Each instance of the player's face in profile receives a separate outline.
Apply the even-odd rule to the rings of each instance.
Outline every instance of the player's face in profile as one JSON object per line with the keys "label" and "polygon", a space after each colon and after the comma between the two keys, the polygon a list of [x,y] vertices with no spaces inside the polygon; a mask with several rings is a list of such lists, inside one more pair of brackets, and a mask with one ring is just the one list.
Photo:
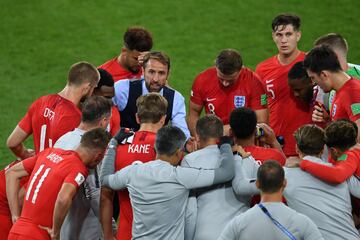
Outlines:
{"label": "player's face in profile", "polygon": [[311,81],[317,85],[326,93],[330,92],[332,89],[330,85],[329,87],[329,82],[324,75],[324,73],[317,74],[309,70],[307,70],[308,76],[310,77]]}
{"label": "player's face in profile", "polygon": [[216,68],[217,74],[218,79],[223,87],[229,87],[233,85],[237,82],[240,72],[241,71],[237,71],[232,74],[228,75],[223,74],[220,70]]}
{"label": "player's face in profile", "polygon": [[132,50],[126,49],[126,53],[125,62],[126,66],[125,67],[133,73],[138,73],[140,68],[138,67],[140,66],[138,60],[138,58],[140,54],[140,52],[136,50]]}
{"label": "player's face in profile", "polygon": [[278,49],[279,53],[279,54],[286,55],[291,55],[297,48],[297,44],[301,37],[301,32],[299,31],[295,31],[292,25],[288,24],[290,25],[286,25],[278,26],[278,27],[275,32],[272,33],[272,36],[275,43]]}
{"label": "player's face in profile", "polygon": [[293,92],[295,97],[300,99],[303,101],[310,103],[313,97],[313,84],[310,82],[305,80],[297,79],[293,79],[289,81],[289,86],[290,88]]}
{"label": "player's face in profile", "polygon": [[144,73],[145,83],[147,88],[149,92],[158,92],[165,86],[168,76],[168,66],[154,59],[149,59],[144,69]]}
{"label": "player's face in profile", "polygon": [[93,158],[86,166],[91,169],[97,168],[95,167],[101,162],[104,157],[105,153],[105,150],[98,150],[94,153]]}

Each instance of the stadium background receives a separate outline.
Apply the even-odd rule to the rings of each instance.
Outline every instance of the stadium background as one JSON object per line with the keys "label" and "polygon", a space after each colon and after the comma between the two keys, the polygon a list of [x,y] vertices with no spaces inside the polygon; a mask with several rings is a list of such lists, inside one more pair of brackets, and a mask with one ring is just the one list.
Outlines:
{"label": "stadium background", "polygon": [[[186,0],[118,1],[114,0],[98,1],[77,1],[65,0],[57,1],[39,0],[35,1],[7,0],[0,0],[0,33],[0,74],[1,78],[0,91],[0,168],[15,159],[6,147],[6,139],[33,101],[40,96],[60,91],[65,84],[68,70],[71,64],[83,60],[89,61],[97,66],[119,54],[122,43],[122,36],[127,26],[138,25],[143,26],[152,32],[154,40],[154,50],[163,50],[171,57],[171,69],[170,84],[184,95],[187,103],[193,79],[198,73],[212,64],[218,52],[225,48],[236,48],[242,55],[245,65],[254,69],[256,64],[276,53],[276,48],[272,41],[270,24],[275,15],[282,12],[295,12],[302,18],[302,38],[299,45],[300,50],[308,51],[317,37],[330,32],[338,32],[346,38],[350,46],[348,61],[360,64],[360,22],[358,14],[360,7],[360,1],[342,0],[303,1],[231,0],[216,1],[212,0]],[[27,146],[32,146],[32,139],[28,139]]]}

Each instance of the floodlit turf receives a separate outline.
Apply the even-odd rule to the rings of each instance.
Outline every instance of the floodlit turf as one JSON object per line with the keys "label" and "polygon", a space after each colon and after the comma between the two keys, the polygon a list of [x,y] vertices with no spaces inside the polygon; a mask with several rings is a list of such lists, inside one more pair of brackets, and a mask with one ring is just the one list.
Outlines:
{"label": "floodlit turf", "polygon": [[[170,84],[178,90],[188,99],[192,82],[196,74],[212,64],[217,53],[224,48],[234,48],[240,51],[247,66],[254,68],[258,62],[274,54],[276,50],[271,39],[270,23],[273,17],[280,12],[294,12],[301,15],[303,36],[299,46],[303,50],[309,50],[315,38],[328,32],[339,32],[347,38],[350,46],[349,62],[360,63],[360,52],[355,48],[360,48],[360,21],[357,15],[360,8],[360,1],[333,1],[329,0],[319,1],[297,1],[293,0],[276,2],[263,0],[233,0],[213,1],[177,0],[127,1],[110,0],[102,1],[72,1],[68,0],[54,1],[36,0],[38,1],[2,0],[0,11],[0,54],[1,97],[0,106],[0,167],[15,159],[5,146],[7,137],[27,110],[30,103],[40,96],[60,91],[65,84],[67,72],[71,64],[81,60],[85,60],[98,65],[118,54],[122,43],[122,34],[129,25],[140,25],[149,29],[153,34],[155,44],[154,49],[166,51],[172,59]],[[31,140],[26,145],[31,146]]]}

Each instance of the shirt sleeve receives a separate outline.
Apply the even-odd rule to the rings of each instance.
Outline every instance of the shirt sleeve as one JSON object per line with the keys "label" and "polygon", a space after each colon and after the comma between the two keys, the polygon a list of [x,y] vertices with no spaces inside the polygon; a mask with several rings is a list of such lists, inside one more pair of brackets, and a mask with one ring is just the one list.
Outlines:
{"label": "shirt sleeve", "polygon": [[28,172],[30,176],[31,174],[33,169],[34,169],[38,156],[39,155],[34,155],[36,156],[33,156],[22,161],[23,166],[26,171],[27,172]]}
{"label": "shirt sleeve", "polygon": [[346,160],[338,161],[335,166],[329,166],[318,163],[316,163],[306,160],[302,160],[300,164],[301,169],[319,178],[324,181],[332,183],[338,184],[343,182],[349,178],[356,172],[358,165],[358,160],[354,157],[347,157]]}
{"label": "shirt sleeve", "polygon": [[360,118],[360,98],[359,94],[353,94],[357,96],[349,96],[350,98],[350,105],[346,107],[346,110],[349,117],[351,121],[355,122],[356,121]]}
{"label": "shirt sleeve", "polygon": [[113,103],[118,107],[119,111],[120,111],[124,110],[127,104],[128,99],[129,95],[129,89],[130,81],[128,80],[124,80],[120,81],[117,81],[114,85],[115,96],[113,98]]}
{"label": "shirt sleeve", "polygon": [[318,228],[312,220],[308,217],[302,214],[299,215],[302,216],[302,224],[299,226],[303,226],[303,230],[302,239],[311,240],[324,240]]}
{"label": "shirt sleeve", "polygon": [[172,125],[178,127],[183,131],[187,138],[191,137],[190,136],[190,134],[186,121],[186,110],[184,98],[181,94],[176,91],[175,91],[173,107],[172,112],[172,116],[171,121]]}
{"label": "shirt sleeve", "polygon": [[[255,182],[257,177],[256,174],[259,167],[259,166],[255,161],[253,158],[243,159],[239,156],[236,156],[237,160],[235,160],[235,176],[232,182],[232,186],[234,191],[237,195],[246,196],[250,196],[252,195],[259,194],[259,188],[258,190],[255,184]],[[246,165],[243,161],[247,161]]]}
{"label": "shirt sleeve", "polygon": [[347,181],[347,182],[351,195],[359,199],[360,199],[360,180],[359,178],[355,176],[351,176]]}
{"label": "shirt sleeve", "polygon": [[251,90],[250,107],[251,109],[256,110],[266,109],[267,107],[267,96],[264,88],[262,84],[256,74],[254,74],[252,80],[251,79],[252,86]]}
{"label": "shirt sleeve", "polygon": [[241,216],[235,218],[228,223],[225,228],[220,235],[218,239],[219,240],[235,240],[240,239],[241,226],[242,220],[241,221]]}
{"label": "shirt sleeve", "polygon": [[269,156],[269,159],[272,159],[277,161],[283,166],[284,166],[286,162],[286,158],[284,154],[277,149],[274,148],[271,154],[271,156]]}
{"label": "shirt sleeve", "polygon": [[109,175],[109,187],[114,190],[120,190],[126,188],[128,183],[129,177],[131,173],[132,168],[137,166],[136,165],[136,164],[134,165],[130,165],[122,169],[114,174]]}
{"label": "shirt sleeve", "polygon": [[73,185],[77,188],[79,188],[84,182],[87,177],[88,173],[88,172],[85,166],[80,166],[79,164],[79,166],[75,168],[71,171],[69,173],[65,178],[64,181],[64,183],[69,183]]}
{"label": "shirt sleeve", "polygon": [[203,78],[203,74],[199,74],[195,79],[192,86],[190,97],[190,101],[198,105],[204,106],[203,105],[203,95],[202,90],[204,86],[201,86],[201,79]]}
{"label": "shirt sleeve", "polygon": [[28,110],[28,111],[24,117],[21,120],[18,124],[19,127],[28,134],[31,134],[33,131],[32,120],[32,116],[36,108],[38,100],[36,100],[36,101],[32,103]]}
{"label": "shirt sleeve", "polygon": [[197,213],[197,200],[195,196],[189,196],[186,209],[185,216],[185,227],[184,231],[185,233],[185,239],[194,239],[196,227]]}

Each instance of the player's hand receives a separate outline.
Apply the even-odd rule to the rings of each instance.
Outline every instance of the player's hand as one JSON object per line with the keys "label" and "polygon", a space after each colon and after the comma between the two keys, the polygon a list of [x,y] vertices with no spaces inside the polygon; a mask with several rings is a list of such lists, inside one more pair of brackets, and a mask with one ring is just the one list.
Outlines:
{"label": "player's hand", "polygon": [[25,159],[31,157],[35,155],[35,151],[32,149],[24,149],[24,150],[21,154],[20,158],[23,159]]}
{"label": "player's hand", "polygon": [[299,157],[293,156],[294,157],[290,157],[286,159],[286,163],[285,166],[289,168],[295,168],[300,167],[300,165],[301,159]]}
{"label": "player's hand", "polygon": [[197,147],[198,145],[196,140],[195,137],[191,137],[186,141],[185,148],[185,152],[190,153],[197,150]]}
{"label": "player's hand", "polygon": [[223,126],[223,135],[226,136],[230,136],[230,126],[231,125],[227,124]]}
{"label": "player's hand", "polygon": [[39,225],[38,225],[40,229],[42,229],[46,231],[47,231],[50,236],[52,240],[59,240],[60,238],[60,233],[55,234],[53,230],[52,228],[51,230],[51,228]]}
{"label": "player's hand", "polygon": [[141,67],[143,64],[144,59],[145,55],[149,53],[148,51],[144,51],[143,53],[142,51],[138,57],[138,62]]}
{"label": "player's hand", "polygon": [[330,116],[329,115],[323,106],[315,105],[314,108],[314,110],[312,114],[312,121],[315,122],[326,122],[330,120]]}
{"label": "player's hand", "polygon": [[135,134],[134,133],[131,129],[127,128],[121,128],[118,132],[114,137],[114,139],[118,142],[116,143],[121,144],[131,136]]}
{"label": "player's hand", "polygon": [[18,220],[19,216],[14,216],[16,215],[12,216],[11,215],[11,219],[13,224]]}
{"label": "player's hand", "polygon": [[264,132],[264,136],[260,137],[259,140],[261,142],[269,145],[272,146],[277,143],[276,135],[271,127],[264,123],[260,123],[256,125],[261,128],[262,128]]}
{"label": "player's hand", "polygon": [[243,147],[239,145],[235,145],[234,147],[236,151],[242,158],[246,158],[252,155],[251,154],[250,152],[246,152],[243,148]]}

